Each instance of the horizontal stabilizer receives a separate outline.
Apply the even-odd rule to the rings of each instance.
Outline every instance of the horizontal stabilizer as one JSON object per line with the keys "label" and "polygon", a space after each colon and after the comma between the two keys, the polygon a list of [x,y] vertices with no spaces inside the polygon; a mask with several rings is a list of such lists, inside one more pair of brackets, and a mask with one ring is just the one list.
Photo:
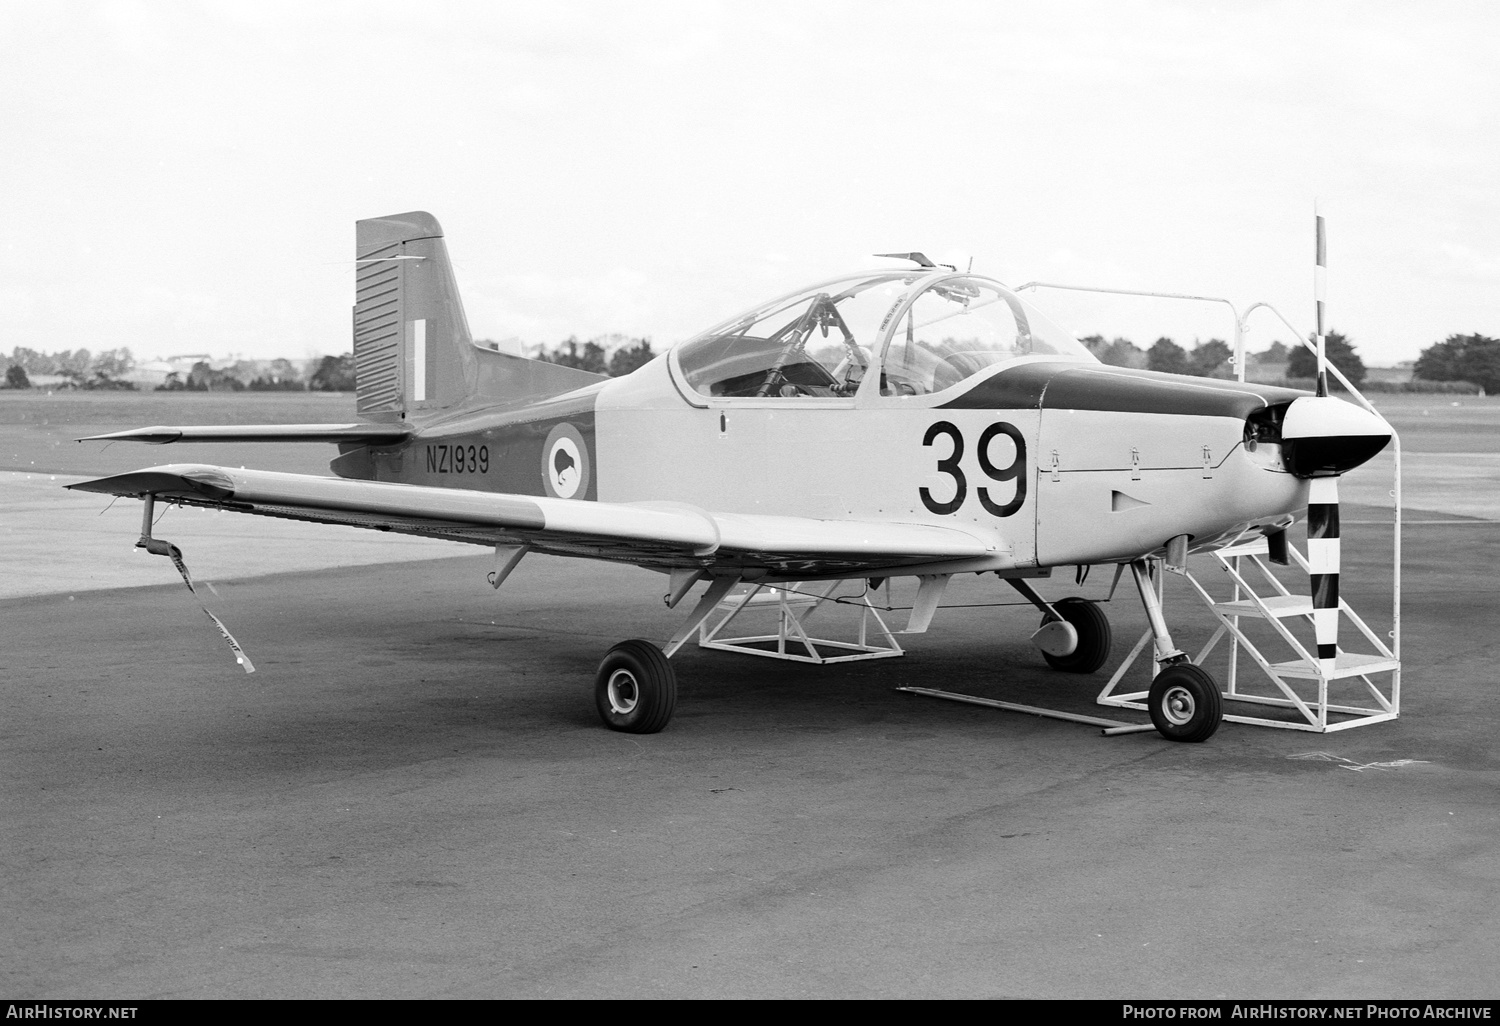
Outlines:
{"label": "horizontal stabilizer", "polygon": [[316,442],[385,445],[397,444],[411,436],[411,429],[401,424],[353,424],[216,425],[178,426],[152,426],[86,437],[77,441],[135,441],[153,444],[168,444],[178,442]]}

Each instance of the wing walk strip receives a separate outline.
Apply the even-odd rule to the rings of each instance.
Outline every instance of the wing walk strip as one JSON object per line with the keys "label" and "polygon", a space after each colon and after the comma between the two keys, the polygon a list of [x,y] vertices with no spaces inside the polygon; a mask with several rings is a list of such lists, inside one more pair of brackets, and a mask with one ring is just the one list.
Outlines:
{"label": "wing walk strip", "polygon": [[682,503],[608,503],[226,468],[178,463],[75,484],[70,488],[128,497],[160,496],[164,499],[249,513],[443,536],[484,544],[529,542],[540,551],[651,563],[670,558],[700,566],[731,560],[738,569],[758,566],[785,571],[787,563],[805,563],[798,572],[812,574],[827,572],[817,566],[859,574],[860,570],[947,561],[996,559],[996,542],[957,528],[915,524],[708,512]]}

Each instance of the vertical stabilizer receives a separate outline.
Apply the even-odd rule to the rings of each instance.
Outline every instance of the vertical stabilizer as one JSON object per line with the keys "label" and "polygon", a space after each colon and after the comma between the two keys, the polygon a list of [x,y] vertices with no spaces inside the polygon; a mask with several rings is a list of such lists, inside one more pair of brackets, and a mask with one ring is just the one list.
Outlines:
{"label": "vertical stabilizer", "polygon": [[378,422],[417,418],[463,404],[477,389],[478,365],[439,223],[430,213],[417,211],[356,222],[356,300],[353,315],[357,408],[359,415]]}

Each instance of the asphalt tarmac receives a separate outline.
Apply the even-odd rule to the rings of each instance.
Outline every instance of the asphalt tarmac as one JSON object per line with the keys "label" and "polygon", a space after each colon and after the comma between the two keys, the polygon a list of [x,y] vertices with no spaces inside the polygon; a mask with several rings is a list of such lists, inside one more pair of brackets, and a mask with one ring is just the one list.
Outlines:
{"label": "asphalt tarmac", "polygon": [[[1139,720],[1091,703],[1101,681],[1050,673],[1025,641],[1036,617],[1021,609],[950,609],[898,659],[820,668],[686,648],[676,661],[683,689],[676,719],[658,736],[627,736],[602,729],[591,706],[595,661],[620,638],[665,638],[677,621],[660,603],[661,577],[637,570],[532,556],[497,595],[485,584],[486,556],[280,574],[220,583],[209,599],[259,668],[244,675],[181,584],[3,600],[5,922],[0,990],[12,997],[1273,997],[1495,997],[1500,950],[1500,820],[1494,691],[1498,596],[1486,571],[1500,547],[1500,523],[1413,527],[1407,534],[1406,677],[1401,720],[1327,736],[1227,725],[1208,744],[1188,745],[922,698],[893,690],[912,683]],[[1346,594],[1378,620],[1377,525],[1346,532]],[[1178,589],[1169,607],[1186,642],[1201,643],[1209,627]],[[1137,602],[1112,602],[1117,656],[1144,625]],[[1007,601],[994,580],[967,579],[950,601]]]}
{"label": "asphalt tarmac", "polygon": [[[1412,406],[1407,493],[1433,496],[1406,514],[1402,718],[1328,736],[1227,724],[1205,745],[1186,745],[899,693],[913,684],[1139,722],[1144,714],[1095,706],[1106,672],[1085,678],[1051,672],[1025,640],[1037,621],[1031,610],[968,605],[1014,600],[994,579],[958,578],[929,634],[904,639],[905,657],[818,668],[686,647],[674,660],[682,687],[676,719],[658,736],[605,731],[592,707],[596,661],[622,638],[665,639],[680,619],[659,601],[664,578],[631,568],[529,556],[498,594],[484,582],[493,558],[460,548],[400,549],[401,563],[381,563],[369,535],[225,515],[170,513],[158,533],[182,544],[208,604],[242,642],[258,670],[246,676],[165,559],[129,555],[140,506],[60,492],[61,475],[172,460],[239,463],[209,450],[108,450],[111,466],[82,467],[62,427],[14,427],[19,454],[0,500],[11,589],[0,593],[0,865],[0,991],[10,998],[293,997],[1496,997],[1500,947],[1500,754],[1495,694],[1500,596],[1490,575],[1500,549],[1496,506],[1463,471],[1489,443],[1460,418],[1493,412]],[[1343,594],[1382,633],[1390,626],[1389,510],[1351,504],[1345,510]],[[1178,640],[1194,652],[1211,634],[1209,616],[1169,581],[1168,612]],[[1124,588],[1109,606],[1118,661],[1145,627],[1138,601]],[[1385,486],[1350,476],[1349,500],[1377,503]],[[1097,571],[1084,590],[1103,595],[1109,578]],[[1048,594],[1074,591],[1060,574]]]}

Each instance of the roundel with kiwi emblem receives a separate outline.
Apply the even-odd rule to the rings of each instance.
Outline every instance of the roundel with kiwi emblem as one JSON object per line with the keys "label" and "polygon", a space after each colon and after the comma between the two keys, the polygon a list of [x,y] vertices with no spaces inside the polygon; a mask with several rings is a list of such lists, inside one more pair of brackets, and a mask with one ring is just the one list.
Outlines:
{"label": "roundel with kiwi emblem", "polygon": [[583,499],[587,493],[591,475],[589,451],[583,435],[570,423],[560,423],[552,428],[543,447],[542,477],[546,495],[567,499]]}

